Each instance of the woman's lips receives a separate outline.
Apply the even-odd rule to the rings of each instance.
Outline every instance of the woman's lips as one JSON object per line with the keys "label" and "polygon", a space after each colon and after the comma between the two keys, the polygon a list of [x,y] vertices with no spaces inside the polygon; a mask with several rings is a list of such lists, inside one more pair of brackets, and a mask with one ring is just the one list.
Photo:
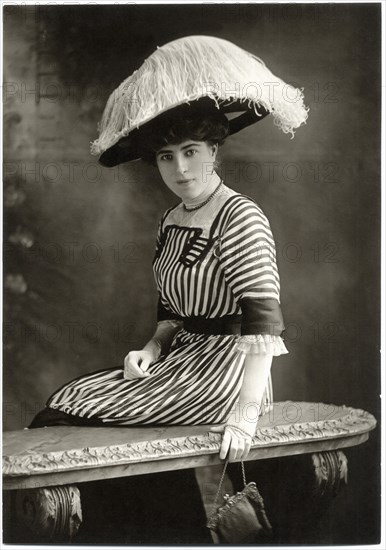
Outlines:
{"label": "woman's lips", "polygon": [[177,180],[177,183],[180,184],[184,184],[189,183],[193,181],[193,179],[186,179],[182,180]]}

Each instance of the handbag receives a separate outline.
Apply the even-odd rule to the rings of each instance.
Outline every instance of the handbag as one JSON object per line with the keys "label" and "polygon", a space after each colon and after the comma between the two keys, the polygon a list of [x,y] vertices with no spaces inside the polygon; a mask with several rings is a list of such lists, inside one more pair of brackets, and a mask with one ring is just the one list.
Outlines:
{"label": "handbag", "polygon": [[216,506],[220,493],[228,463],[227,459],[221,478],[214,503],[215,510],[209,518],[206,526],[217,535],[219,543],[238,544],[248,544],[267,541],[270,537],[272,532],[272,528],[266,514],[263,499],[257,488],[256,483],[252,482],[247,483],[245,473],[244,464],[241,460],[241,465],[244,487],[241,491],[231,496],[227,494],[223,497],[224,503],[216,509]]}

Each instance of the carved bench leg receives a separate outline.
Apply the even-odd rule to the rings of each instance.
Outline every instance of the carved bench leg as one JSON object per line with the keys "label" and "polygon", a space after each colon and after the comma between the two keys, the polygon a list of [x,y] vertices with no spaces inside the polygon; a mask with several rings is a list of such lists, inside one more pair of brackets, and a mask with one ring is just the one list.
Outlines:
{"label": "carved bench leg", "polygon": [[316,543],[327,543],[326,538],[332,535],[323,531],[323,520],[326,516],[330,507],[344,484],[347,484],[347,476],[348,470],[347,459],[342,451],[328,451],[306,455],[308,464],[304,465],[303,473],[299,471],[298,483],[302,486],[299,491],[296,506],[298,510],[298,517],[293,519],[289,543],[303,542]]}
{"label": "carved bench leg", "polygon": [[312,454],[312,460],[315,471],[316,483],[314,492],[322,498],[333,497],[337,495],[343,480],[347,485],[347,476],[348,472],[347,459],[345,455],[342,451],[326,451],[324,452]]}
{"label": "carved bench leg", "polygon": [[30,543],[41,542],[70,542],[77,532],[82,521],[82,513],[79,489],[72,485],[59,486],[43,488],[11,491],[7,492],[4,507],[9,507],[5,517],[9,526],[5,525],[5,536],[8,542]]}

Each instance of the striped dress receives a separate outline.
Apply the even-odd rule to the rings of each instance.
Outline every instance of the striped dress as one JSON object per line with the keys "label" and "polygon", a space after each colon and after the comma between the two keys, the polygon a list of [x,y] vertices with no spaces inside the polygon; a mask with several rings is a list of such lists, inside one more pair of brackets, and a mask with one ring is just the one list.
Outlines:
{"label": "striped dress", "polygon": [[[66,384],[52,395],[47,402],[47,407],[86,419],[95,420],[105,425],[168,424],[207,424],[224,422],[234,413],[243,379],[245,353],[281,355],[288,352],[280,335],[284,329],[280,308],[280,285],[276,262],[275,245],[267,218],[259,207],[253,200],[234,191],[223,184],[217,194],[203,208],[188,212],[181,203],[165,212],[160,222],[153,268],[159,294],[158,323],[181,323],[168,350],[148,367],[149,377],[127,381],[123,376],[123,367],[115,367],[83,375]],[[184,319],[217,319],[229,315],[241,315],[240,334],[217,335],[188,332],[182,325]],[[272,401],[272,388],[270,378],[262,402],[263,413]]]}

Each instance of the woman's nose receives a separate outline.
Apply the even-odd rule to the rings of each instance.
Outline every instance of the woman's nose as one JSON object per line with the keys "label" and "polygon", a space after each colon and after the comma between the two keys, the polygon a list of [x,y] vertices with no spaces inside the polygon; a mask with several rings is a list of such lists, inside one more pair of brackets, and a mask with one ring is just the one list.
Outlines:
{"label": "woman's nose", "polygon": [[178,173],[183,174],[187,171],[187,161],[183,156],[179,156],[179,155],[175,157],[176,165],[176,169]]}

